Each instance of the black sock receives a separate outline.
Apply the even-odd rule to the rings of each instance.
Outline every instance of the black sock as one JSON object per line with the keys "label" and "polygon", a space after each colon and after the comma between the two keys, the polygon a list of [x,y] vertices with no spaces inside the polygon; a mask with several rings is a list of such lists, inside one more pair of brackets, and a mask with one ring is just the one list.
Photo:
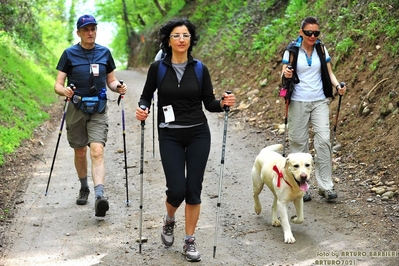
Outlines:
{"label": "black sock", "polygon": [[88,180],[87,175],[86,177],[80,178],[79,179],[79,180],[81,184],[81,188],[85,188],[88,187]]}

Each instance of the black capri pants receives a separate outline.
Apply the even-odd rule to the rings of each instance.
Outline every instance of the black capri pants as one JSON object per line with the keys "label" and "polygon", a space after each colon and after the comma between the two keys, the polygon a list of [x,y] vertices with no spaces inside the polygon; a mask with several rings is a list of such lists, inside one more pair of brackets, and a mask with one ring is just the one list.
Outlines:
{"label": "black capri pants", "polygon": [[179,207],[184,200],[187,204],[194,205],[201,203],[201,197],[202,185],[205,170],[210,150],[211,138],[209,127],[207,123],[188,128],[158,128],[159,140],[160,154],[166,179],[166,188],[167,202],[174,207]]}

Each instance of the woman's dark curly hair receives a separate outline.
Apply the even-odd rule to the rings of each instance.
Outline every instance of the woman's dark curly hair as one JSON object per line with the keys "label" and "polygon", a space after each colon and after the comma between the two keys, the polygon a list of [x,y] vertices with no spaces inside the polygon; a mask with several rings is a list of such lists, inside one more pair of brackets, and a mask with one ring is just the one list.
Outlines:
{"label": "woman's dark curly hair", "polygon": [[196,26],[187,19],[185,18],[177,18],[171,20],[161,27],[158,34],[161,49],[167,54],[171,54],[172,53],[171,48],[169,45],[170,34],[175,27],[182,26],[186,26],[189,31],[191,35],[190,41],[190,45],[188,49],[188,54],[191,54],[192,49],[197,43],[199,39],[199,36],[196,31]]}

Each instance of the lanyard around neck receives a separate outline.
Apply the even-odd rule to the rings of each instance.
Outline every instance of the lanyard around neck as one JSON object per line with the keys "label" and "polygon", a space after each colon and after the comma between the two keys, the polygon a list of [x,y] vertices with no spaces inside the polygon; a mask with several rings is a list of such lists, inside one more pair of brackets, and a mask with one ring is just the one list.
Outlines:
{"label": "lanyard around neck", "polygon": [[95,47],[94,45],[92,59],[90,63],[90,60],[88,58],[84,48],[80,45],[81,48],[84,54],[87,61],[90,66],[91,69],[91,66],[94,61],[95,51]]}

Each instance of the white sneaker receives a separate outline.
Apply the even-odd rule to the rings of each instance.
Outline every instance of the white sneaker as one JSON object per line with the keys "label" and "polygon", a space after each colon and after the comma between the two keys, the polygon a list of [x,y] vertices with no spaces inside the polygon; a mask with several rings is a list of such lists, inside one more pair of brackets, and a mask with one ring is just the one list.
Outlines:
{"label": "white sneaker", "polygon": [[161,238],[163,243],[166,247],[169,247],[173,245],[174,241],[174,228],[176,227],[175,222],[176,221],[167,221],[165,217],[164,219],[164,222],[163,229],[161,234]]}
{"label": "white sneaker", "polygon": [[186,260],[192,262],[196,262],[201,260],[201,254],[197,251],[196,247],[195,238],[191,238],[189,239],[184,241],[183,252],[183,254],[186,256]]}

